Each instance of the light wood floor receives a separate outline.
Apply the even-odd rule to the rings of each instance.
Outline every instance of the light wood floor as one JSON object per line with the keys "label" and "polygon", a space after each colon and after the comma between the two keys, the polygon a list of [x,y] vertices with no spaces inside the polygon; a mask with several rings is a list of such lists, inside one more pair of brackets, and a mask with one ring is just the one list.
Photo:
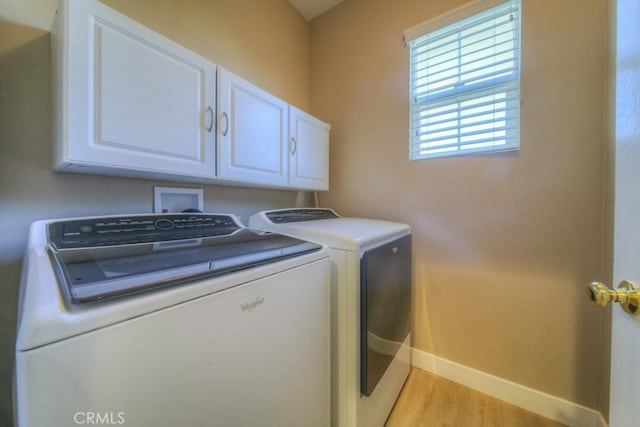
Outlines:
{"label": "light wood floor", "polygon": [[412,368],[411,372],[386,424],[386,427],[412,427],[416,426],[435,427],[556,427],[564,425],[496,399],[417,368]]}

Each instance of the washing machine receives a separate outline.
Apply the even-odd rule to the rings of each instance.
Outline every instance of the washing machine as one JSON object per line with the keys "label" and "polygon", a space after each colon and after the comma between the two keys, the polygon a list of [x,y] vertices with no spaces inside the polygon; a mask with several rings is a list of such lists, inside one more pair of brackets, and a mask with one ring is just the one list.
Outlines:
{"label": "washing machine", "polygon": [[89,425],[127,425],[144,427],[205,426],[327,426],[330,422],[330,261],[325,247],[296,238],[250,230],[242,226],[235,216],[224,214],[165,214],[116,216],[39,221],[31,225],[21,284],[15,362],[15,420],[18,427]]}
{"label": "washing machine", "polygon": [[323,244],[329,247],[331,257],[332,301],[331,331],[332,341],[332,402],[332,425],[342,427],[374,427],[383,426],[402,388],[410,370],[411,308],[411,281],[412,259],[410,226],[404,224],[371,219],[341,217],[332,209],[300,208],[294,209],[262,211],[252,216],[249,223],[250,228],[267,230]]}

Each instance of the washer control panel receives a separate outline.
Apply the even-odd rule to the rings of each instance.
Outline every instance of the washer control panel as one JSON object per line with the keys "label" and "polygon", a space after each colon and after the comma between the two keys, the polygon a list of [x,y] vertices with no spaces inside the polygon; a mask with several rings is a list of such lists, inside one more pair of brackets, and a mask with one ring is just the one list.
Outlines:
{"label": "washer control panel", "polygon": [[91,218],[53,222],[48,225],[48,243],[56,249],[67,249],[155,242],[184,239],[188,239],[227,235],[243,227],[233,215],[207,214],[163,214],[161,215],[143,215]]}

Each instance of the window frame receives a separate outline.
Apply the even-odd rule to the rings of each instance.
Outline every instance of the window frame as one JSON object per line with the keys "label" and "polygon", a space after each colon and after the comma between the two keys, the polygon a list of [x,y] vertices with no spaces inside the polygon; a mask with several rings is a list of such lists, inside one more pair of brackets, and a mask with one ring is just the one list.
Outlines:
{"label": "window frame", "polygon": [[[516,150],[520,149],[520,117],[521,97],[520,92],[521,70],[521,30],[522,0],[477,0],[405,30],[405,42],[409,48],[409,101],[410,105],[409,126],[409,160],[418,160],[439,157],[491,153]],[[450,78],[457,78],[457,82],[443,91],[439,88],[418,92],[416,91],[430,83],[417,84],[419,70],[429,75],[429,66],[419,69],[415,67],[422,61],[417,59],[420,53],[414,54],[414,48],[424,48],[427,44],[444,40],[446,46],[446,38],[457,35],[458,44],[465,28],[462,24],[485,14],[492,9],[499,9],[505,7],[510,8],[509,15],[515,22],[510,41],[516,45],[504,52],[513,52],[513,69],[511,74],[496,78],[493,74],[489,80],[476,82],[468,86],[460,82],[464,72],[460,70]],[[491,125],[492,131],[478,131],[479,134],[494,134],[492,138],[473,140],[473,133],[460,134],[465,127],[461,113],[465,112],[464,104],[483,98],[488,99],[494,97],[492,102],[487,101],[486,105],[493,105],[493,118],[479,125]],[[439,105],[452,106],[447,112],[457,112],[457,118],[447,119],[452,123],[457,121],[457,135],[450,134],[440,138],[435,136],[439,131],[429,130],[425,127],[435,127],[425,121],[430,117],[437,117],[438,113],[429,114],[425,111],[434,111]],[[505,134],[498,141],[505,141],[496,145],[495,128],[497,123],[504,123],[503,128],[499,130]],[[495,117],[497,104],[504,104],[504,118]],[[459,65],[466,54],[460,52],[456,56]],[[473,123],[465,125],[468,129],[477,124]],[[504,103],[498,100],[504,93]],[[446,130],[455,131],[454,125]],[[480,24],[472,23],[471,28]]]}

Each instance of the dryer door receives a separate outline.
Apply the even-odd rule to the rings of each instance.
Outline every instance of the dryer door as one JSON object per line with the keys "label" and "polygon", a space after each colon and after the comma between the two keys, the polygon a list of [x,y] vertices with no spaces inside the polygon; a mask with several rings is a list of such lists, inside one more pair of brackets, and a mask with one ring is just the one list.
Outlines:
{"label": "dryer door", "polygon": [[391,242],[366,251],[361,259],[361,393],[369,397],[410,332],[411,312],[411,236],[407,235]]}

